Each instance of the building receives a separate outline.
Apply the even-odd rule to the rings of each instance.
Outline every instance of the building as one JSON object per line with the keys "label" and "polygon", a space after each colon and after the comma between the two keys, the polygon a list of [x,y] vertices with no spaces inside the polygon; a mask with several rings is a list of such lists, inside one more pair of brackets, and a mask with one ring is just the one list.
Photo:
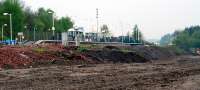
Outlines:
{"label": "building", "polygon": [[68,33],[67,31],[68,37],[68,41],[75,41],[76,36],[78,36],[80,40],[80,41],[84,41],[84,31],[83,33],[84,30],[81,26],[80,28],[74,29],[69,29]]}
{"label": "building", "polygon": [[85,33],[85,41],[92,42],[96,42],[97,40],[98,34],[93,32],[87,32],[89,33]]}

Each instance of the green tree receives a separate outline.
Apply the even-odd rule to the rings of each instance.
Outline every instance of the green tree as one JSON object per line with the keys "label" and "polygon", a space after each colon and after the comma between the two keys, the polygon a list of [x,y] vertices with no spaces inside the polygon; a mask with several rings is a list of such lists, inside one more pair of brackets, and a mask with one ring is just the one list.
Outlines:
{"label": "green tree", "polygon": [[105,24],[103,25],[102,25],[101,29],[101,33],[105,35],[108,35],[109,33],[109,29],[107,25]]}
{"label": "green tree", "polygon": [[[22,31],[23,29],[24,24],[23,20],[24,22],[24,17],[23,6],[19,0],[3,0],[2,3],[0,11],[1,14],[6,13],[11,13],[12,15],[12,19],[13,23],[12,21],[13,29],[13,34],[14,38],[13,39],[16,37],[17,33]],[[9,26],[9,16],[4,16],[2,14],[0,18],[1,24],[3,23],[7,23]],[[5,35],[8,36],[10,35],[10,31],[9,30],[5,30]]]}
{"label": "green tree", "polygon": [[[26,9],[25,7],[24,15],[25,13],[25,17],[24,22],[26,30],[32,30],[34,27],[34,25],[35,27],[37,22],[36,21],[37,16],[35,12],[31,11],[31,10],[28,6]],[[25,29],[24,28],[24,30],[25,30]]]}
{"label": "green tree", "polygon": [[108,41],[106,39],[106,37],[110,36],[110,32],[108,26],[109,25],[103,24],[101,27],[101,32],[103,36],[104,41]]}
{"label": "green tree", "polygon": [[[10,27],[9,29],[10,23],[9,16],[5,16],[1,14],[6,13],[10,13],[12,14],[12,18],[13,24],[12,22],[13,28],[13,40],[17,35],[17,33],[22,31],[26,33],[27,35],[26,36],[27,38],[29,34],[31,36],[29,37],[33,37],[32,33],[28,31],[32,31],[35,28],[37,28],[37,31],[41,32],[41,33],[36,35],[40,35],[37,37],[44,36],[42,33],[43,33],[47,34],[47,32],[52,29],[52,13],[48,13],[51,12],[53,12],[54,16],[56,16],[56,13],[52,11],[54,10],[48,9],[40,8],[35,12],[34,12],[28,7],[24,8],[23,5],[23,3],[18,0],[1,0],[0,3],[0,22],[0,26],[2,26],[4,24],[8,24],[7,28],[5,28],[4,36],[5,35],[9,40],[10,36]],[[67,17],[62,17],[59,19],[55,17],[53,18],[55,22],[55,27],[56,31],[54,32],[62,32],[66,31],[71,28],[72,28],[74,24],[70,17],[69,17],[65,16]]]}
{"label": "green tree", "polygon": [[179,32],[179,33],[175,38],[173,41],[174,44],[179,47],[189,51],[191,48],[200,48],[200,26],[191,26],[193,27],[186,28],[181,32]]}
{"label": "green tree", "polygon": [[142,33],[139,29],[137,25],[135,25],[133,29],[133,36],[135,43],[141,43],[143,41],[143,37]]}
{"label": "green tree", "polygon": [[63,32],[67,31],[71,28],[72,28],[74,24],[72,20],[70,19],[72,18],[67,17],[63,17],[57,20],[56,21],[55,25],[56,23],[56,32]]}
{"label": "green tree", "polygon": [[[50,12],[54,12],[50,9],[45,10],[44,8],[40,8],[38,9],[37,18],[35,20],[36,26],[39,27],[40,30],[45,31],[49,31],[47,30],[51,29],[52,25],[52,14],[47,13]],[[74,24],[70,17],[61,17],[60,19],[54,18],[55,24],[55,30],[56,28],[55,32],[63,32],[68,30],[68,29],[72,28]],[[55,17],[55,12],[54,15]]]}
{"label": "green tree", "polygon": [[51,30],[52,24],[52,16],[47,12],[52,12],[52,10],[48,9],[49,10],[45,10],[44,8],[39,8],[38,10],[37,17],[35,21],[37,26],[38,26],[41,31],[45,31],[45,32],[49,30],[50,28]]}

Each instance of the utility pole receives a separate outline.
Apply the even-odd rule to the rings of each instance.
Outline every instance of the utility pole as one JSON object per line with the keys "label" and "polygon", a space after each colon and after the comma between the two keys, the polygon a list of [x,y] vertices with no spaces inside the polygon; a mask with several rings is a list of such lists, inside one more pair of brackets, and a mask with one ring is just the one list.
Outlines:
{"label": "utility pole", "polygon": [[13,36],[12,23],[12,14],[10,13],[3,13],[4,16],[9,16],[10,20],[10,33],[11,45],[14,45],[13,41],[11,40],[13,40]]}
{"label": "utility pole", "polygon": [[121,20],[120,23],[122,34],[122,39],[121,42],[123,46],[124,43],[124,37],[123,24]]}
{"label": "utility pole", "polygon": [[3,36],[4,26],[2,24],[2,42],[3,40]]}
{"label": "utility pole", "polygon": [[99,41],[99,34],[98,36],[99,32],[99,12],[97,7],[96,11],[96,15],[97,25],[97,34],[96,39],[97,37],[97,41]]}
{"label": "utility pole", "polygon": [[8,26],[6,25],[8,24],[3,24],[2,27],[2,42],[4,39],[4,27]]}
{"label": "utility pole", "polygon": [[54,16],[54,12],[52,11],[47,12],[50,14],[52,14],[52,25],[53,37],[53,41],[55,37],[55,25]]}
{"label": "utility pole", "polygon": [[[11,37],[11,41],[12,43],[13,38],[13,34],[12,25],[12,14],[9,14],[10,18],[10,27]],[[14,45],[13,44],[13,43],[10,44]]]}
{"label": "utility pole", "polygon": [[36,32],[35,34],[36,28],[35,26],[34,29],[34,43],[36,40],[36,36],[35,38]]}
{"label": "utility pole", "polygon": [[130,32],[128,30],[128,39],[129,39],[128,43],[130,43]]}

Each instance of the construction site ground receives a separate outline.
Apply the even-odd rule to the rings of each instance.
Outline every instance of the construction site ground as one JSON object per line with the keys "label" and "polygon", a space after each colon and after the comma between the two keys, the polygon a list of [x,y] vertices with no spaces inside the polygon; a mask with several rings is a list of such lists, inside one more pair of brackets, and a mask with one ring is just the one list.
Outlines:
{"label": "construction site ground", "polygon": [[145,63],[115,64],[99,64],[85,65],[63,66],[52,66],[36,68],[23,69],[5,70],[0,71],[0,84],[1,90],[199,90],[200,88],[200,56],[180,56],[175,58],[167,60],[159,60],[152,62]]}
{"label": "construction site ground", "polygon": [[156,47],[145,46],[115,47],[111,46],[99,47],[91,48],[95,46],[89,47],[73,47],[51,46],[28,46],[20,47],[4,46],[0,48],[0,90],[200,90],[200,56],[186,55],[181,55],[175,52],[174,49],[167,49]]}

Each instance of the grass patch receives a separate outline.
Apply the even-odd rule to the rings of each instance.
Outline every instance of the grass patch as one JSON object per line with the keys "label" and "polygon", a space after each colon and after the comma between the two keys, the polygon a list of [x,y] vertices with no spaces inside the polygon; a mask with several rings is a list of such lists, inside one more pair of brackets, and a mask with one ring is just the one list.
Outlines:
{"label": "grass patch", "polygon": [[78,49],[79,52],[84,52],[88,50],[88,49],[89,48],[80,46]]}
{"label": "grass patch", "polygon": [[134,51],[127,48],[123,48],[121,49],[119,50],[126,53],[127,52],[132,52]]}
{"label": "grass patch", "polygon": [[35,52],[39,53],[43,53],[47,51],[47,48],[33,48],[32,50]]}

